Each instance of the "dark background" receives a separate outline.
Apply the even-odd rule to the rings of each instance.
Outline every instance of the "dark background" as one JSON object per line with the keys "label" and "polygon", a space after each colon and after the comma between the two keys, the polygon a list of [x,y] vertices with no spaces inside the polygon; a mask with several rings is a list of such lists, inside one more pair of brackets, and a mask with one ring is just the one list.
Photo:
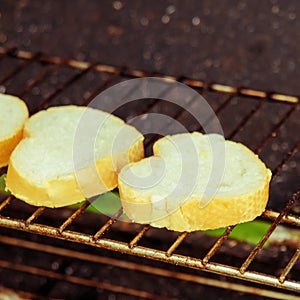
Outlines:
{"label": "dark background", "polygon": [[0,0],[0,45],[34,51],[43,51],[44,53],[119,66],[126,66],[132,69],[161,72],[178,76],[185,76],[207,81],[211,81],[291,94],[300,94],[298,89],[300,74],[299,64],[300,60],[300,2],[296,0],[185,0],[157,1],[144,0],[100,1],[92,0],[58,1]]}

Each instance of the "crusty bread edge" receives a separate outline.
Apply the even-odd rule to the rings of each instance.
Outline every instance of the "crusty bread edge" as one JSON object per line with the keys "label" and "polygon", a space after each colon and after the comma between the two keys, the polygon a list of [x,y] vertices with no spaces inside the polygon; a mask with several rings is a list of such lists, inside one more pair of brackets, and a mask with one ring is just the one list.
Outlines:
{"label": "crusty bread edge", "polygon": [[[192,231],[214,229],[249,221],[254,219],[263,213],[267,204],[269,192],[269,184],[271,177],[271,172],[267,169],[266,177],[264,181],[258,189],[252,193],[244,194],[234,197],[215,197],[204,207],[200,209],[200,199],[194,198],[187,199],[176,211],[161,219],[150,222],[152,226],[161,228],[164,227],[171,230],[183,232],[184,231],[190,232]],[[140,208],[149,218],[148,214],[152,211],[151,196],[132,191],[132,188],[119,178],[119,189],[124,211],[133,221],[146,224],[141,218],[135,220],[130,213],[139,208],[137,204],[141,204]]]}
{"label": "crusty bread edge", "polygon": [[[20,174],[14,167],[12,162],[10,162],[7,174],[6,185],[7,188],[13,195],[31,205],[36,206],[45,206],[50,208],[68,206],[82,201],[86,199],[80,187],[79,187],[75,173],[70,174],[42,184],[38,186],[34,184]],[[114,169],[113,164],[113,159],[111,154],[96,161],[97,171],[103,182],[106,187],[102,192],[105,192],[114,189],[117,185],[117,173]],[[144,152],[143,137],[141,136],[131,147],[126,154],[130,162],[138,161],[144,157]],[[98,191],[99,195],[102,191]]]}
{"label": "crusty bread edge", "polygon": [[268,201],[269,189],[269,183],[271,176],[271,174],[269,170],[267,177],[263,185],[253,193],[241,195],[237,197],[226,197],[228,198],[215,197],[203,208],[199,207],[200,203],[199,199],[192,199],[187,201],[175,212],[166,218],[152,223],[152,226],[157,227],[165,227],[177,231],[192,231],[213,229],[220,228],[245,222],[251,221],[262,214],[264,211]]}
{"label": "crusty bread edge", "polygon": [[27,106],[24,101],[19,98],[15,96],[4,94],[3,95],[1,95],[7,98],[11,98],[18,102],[21,107],[22,105],[24,112],[25,120],[21,126],[16,127],[14,131],[10,134],[1,139],[0,140],[0,168],[3,167],[7,166],[9,163],[9,159],[13,150],[16,147],[23,137],[23,131],[24,125],[29,116],[29,112]]}
{"label": "crusty bread edge", "polygon": [[15,148],[21,140],[23,136],[23,128],[20,128],[16,130],[13,135],[8,138],[7,138],[4,140],[0,140],[0,167],[4,167],[8,165],[9,163],[9,159],[11,155],[11,154]]}
{"label": "crusty bread edge", "polygon": [[[220,228],[245,222],[251,221],[262,214],[267,204],[269,196],[269,189],[272,173],[259,158],[258,155],[254,154],[251,150],[241,143],[226,140],[226,143],[232,143],[237,144],[257,159],[257,163],[262,165],[265,169],[265,177],[260,186],[254,191],[249,193],[231,197],[213,197],[205,207],[200,208],[200,199],[194,198],[187,199],[176,211],[159,220],[153,220],[150,225],[160,228],[166,227],[167,229],[181,232],[185,231],[190,232],[200,230],[206,230]],[[149,223],[149,214],[151,215],[152,208],[151,199],[151,195],[147,195],[130,187],[119,175],[118,184],[121,200],[125,212],[129,218],[138,223]],[[160,148],[167,136],[156,141],[153,146],[153,151],[155,156],[159,156]],[[140,211],[137,215],[148,217],[148,222],[144,222],[142,217],[135,220],[131,213],[138,209]],[[133,163],[129,163],[124,169],[130,168]],[[144,205],[139,208],[139,203]]]}

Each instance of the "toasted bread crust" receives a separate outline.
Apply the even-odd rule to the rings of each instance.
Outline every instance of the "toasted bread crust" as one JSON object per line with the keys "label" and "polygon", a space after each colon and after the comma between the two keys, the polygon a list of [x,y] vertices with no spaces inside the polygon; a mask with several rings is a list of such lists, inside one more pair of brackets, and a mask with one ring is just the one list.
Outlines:
{"label": "toasted bread crust", "polygon": [[[27,107],[25,103],[20,99],[14,96],[8,95],[0,94],[0,98],[1,98],[6,100],[4,105],[9,105],[9,102],[12,101],[19,106],[20,109],[19,124],[12,125],[11,131],[4,137],[0,138],[0,167],[4,167],[8,165],[11,154],[14,149],[23,137],[23,129],[25,121],[29,115]],[[11,116],[7,116],[8,118]],[[1,107],[1,100],[0,105]]]}
{"label": "toasted bread crust", "polygon": [[[8,169],[6,184],[7,188],[18,198],[31,205],[38,206],[44,206],[53,208],[56,207],[61,207],[71,205],[83,201],[86,195],[79,185],[75,173],[47,182],[40,186],[38,186],[23,176],[15,170],[13,163],[11,163]],[[98,174],[103,182],[104,182],[105,188],[103,192],[114,189],[117,185],[117,173],[113,168],[111,156],[107,156],[97,161],[96,163]],[[129,150],[129,154],[131,157],[131,161],[135,161],[143,158],[144,154],[143,141],[139,139]],[[102,193],[98,189],[97,193]]]}
{"label": "toasted bread crust", "polygon": [[[187,232],[220,228],[252,220],[263,213],[267,204],[269,193],[269,185],[271,178],[271,172],[255,154],[243,145],[239,144],[239,147],[255,160],[258,168],[263,169],[263,180],[251,191],[244,194],[242,190],[238,195],[222,195],[217,193],[204,207],[200,207],[201,199],[201,195],[192,195],[179,205],[178,209],[169,213],[165,213],[163,217],[156,219],[151,219],[151,215],[154,210],[152,197],[158,192],[148,191],[144,192],[137,186],[129,185],[126,181],[126,174],[127,170],[134,166],[134,163],[130,163],[124,168],[119,177],[119,190],[124,210],[128,217],[136,222],[145,224],[149,222],[152,226],[161,228],[164,227],[171,230],[183,232]],[[154,152],[158,157],[160,153],[160,147],[164,147],[164,137],[154,144]],[[167,210],[167,207],[160,207],[161,211]],[[235,144],[232,140],[225,143]],[[143,163],[143,159],[140,163],[139,164]]]}
{"label": "toasted bread crust", "polygon": [[[220,228],[244,222],[251,221],[264,212],[268,199],[269,182],[267,181],[256,191],[252,194],[246,194],[239,197],[234,197],[225,199],[216,197],[211,200],[206,206],[200,209],[199,207],[200,199],[192,199],[191,201],[187,201],[180,209],[171,215],[165,220],[159,220],[151,225],[158,227],[165,227],[177,231],[189,231],[204,230]],[[179,213],[182,217],[178,216]],[[177,220],[183,220],[180,222]]]}
{"label": "toasted bread crust", "polygon": [[14,133],[12,136],[4,140],[0,140],[0,167],[3,167],[8,165],[10,156],[12,152],[21,140],[23,136],[23,128],[21,128],[14,132]]}
{"label": "toasted bread crust", "polygon": [[[32,177],[24,175],[24,171],[22,172],[18,166],[24,166],[23,162],[26,157],[24,157],[16,163],[16,159],[21,152],[29,139],[35,142],[35,133],[30,130],[28,124],[31,121],[35,122],[42,119],[44,121],[45,112],[33,117],[34,121],[31,119],[26,123],[24,133],[24,138],[12,155],[9,163],[6,182],[7,189],[16,197],[34,206],[59,207],[75,204],[88,198],[108,191],[117,187],[117,178],[119,170],[123,167],[125,163],[139,160],[144,157],[144,153],[143,136],[136,131],[136,140],[127,148],[122,148],[121,152],[105,154],[101,158],[79,170],[74,169],[62,174],[59,173],[53,178],[42,180],[37,176]],[[40,132],[38,126],[32,126],[36,132]],[[120,126],[129,126],[124,123],[120,119]],[[67,107],[68,111],[79,108],[74,107]],[[50,114],[59,108],[51,108]],[[59,139],[60,147],[63,145]],[[39,172],[38,166],[35,171]],[[35,149],[33,144],[32,149]]]}

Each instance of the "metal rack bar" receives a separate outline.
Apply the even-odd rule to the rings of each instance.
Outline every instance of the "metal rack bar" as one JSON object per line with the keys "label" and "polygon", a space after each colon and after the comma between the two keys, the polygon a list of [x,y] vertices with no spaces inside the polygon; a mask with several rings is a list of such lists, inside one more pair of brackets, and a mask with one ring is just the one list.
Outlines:
{"label": "metal rack bar", "polygon": [[[215,111],[215,115],[217,115],[230,103],[234,96],[232,95],[228,95],[224,102],[223,101]],[[210,116],[202,125],[202,127],[204,127],[208,125],[210,121],[214,118],[214,116]],[[184,112],[184,110],[181,110],[175,117],[175,119],[179,118]]]}
{"label": "metal rack bar", "polygon": [[184,232],[180,234],[176,240],[169,248],[166,252],[166,256],[169,257],[170,257],[173,253],[180,245],[188,235],[189,234],[188,232]]}
{"label": "metal rack bar", "polygon": [[202,261],[205,266],[208,262],[213,256],[217,251],[219,248],[228,237],[229,235],[235,227],[235,225],[233,226],[229,226],[225,231],[218,239],[215,244],[211,247],[209,251],[205,256]]}
{"label": "metal rack bar", "polygon": [[230,140],[231,139],[246,126],[247,122],[261,109],[266,101],[266,98],[262,98],[256,105],[241,121],[235,128],[235,129],[225,138]]}
{"label": "metal rack bar", "polygon": [[238,93],[238,88],[231,86],[217,83],[213,83],[209,86],[212,91],[224,93],[233,94],[233,95]]}
{"label": "metal rack bar", "polygon": [[30,83],[19,93],[18,94],[19,97],[21,97],[23,96],[28,92],[35,86],[40,83],[44,80],[50,75],[56,71],[60,66],[58,65],[53,65],[46,70],[39,76],[37,77]]}
{"label": "metal rack bar", "polygon": [[33,54],[32,60],[26,60],[24,61],[7,75],[1,80],[0,79],[0,84],[2,84],[4,83],[15,76],[29,65],[36,59],[37,60],[40,56],[42,54],[38,53],[34,55]]}
{"label": "metal rack bar", "polygon": [[300,145],[300,139],[294,146],[284,157],[281,162],[276,168],[273,172],[272,180],[273,179],[274,181],[274,179],[279,173],[282,169],[285,164],[296,154],[299,149]]}
{"label": "metal rack bar", "polygon": [[145,234],[150,228],[150,225],[145,225],[141,231],[129,242],[129,248],[131,249],[137,245],[137,244]]}
{"label": "metal rack bar", "polygon": [[[254,151],[255,152],[258,154],[261,152],[264,147],[272,137],[276,135],[276,133],[290,116],[296,109],[298,105],[298,104],[294,105],[293,105],[277,123],[270,132],[262,141],[260,144]],[[299,101],[298,103],[300,103]]]}
{"label": "metal rack bar", "polygon": [[[218,115],[221,111],[225,109],[228,104],[229,106],[229,104],[233,98],[235,96],[231,94],[225,99],[225,101],[221,103],[221,104],[215,111],[215,115]],[[215,117],[213,116],[210,117],[206,120],[202,126],[205,127],[209,124],[209,122]]]}
{"label": "metal rack bar", "polygon": [[198,88],[200,89],[207,88],[207,87],[204,83],[203,81],[196,80],[184,78],[182,81],[182,83],[187,85],[193,88]]}
{"label": "metal rack bar", "polygon": [[275,299],[299,300],[300,297],[284,293],[253,287],[243,285],[232,282],[228,282],[190,274],[168,270],[161,268],[136,263],[118,259],[110,258],[78,251],[53,246],[25,240],[21,240],[5,236],[0,236],[0,243],[16,247],[21,247],[27,249],[53,254],[54,253],[57,255],[89,262],[114,266],[120,268],[142,272],[148,274],[164,277],[169,277],[190,282],[212,286],[218,288],[227,289],[262,296],[264,296]]}
{"label": "metal rack bar", "polygon": [[93,237],[93,240],[96,242],[105,232],[106,231],[111,227],[116,220],[117,219],[123,214],[123,210],[121,207],[115,214],[114,216],[107,221]]}
{"label": "metal rack bar", "polygon": [[[233,95],[229,95],[223,103],[215,110],[215,114],[217,115],[230,103],[233,98]],[[210,118],[205,125],[204,123],[204,126],[211,120]]]}
{"label": "metal rack bar", "polygon": [[232,266],[209,262],[204,266],[202,260],[177,254],[168,257],[164,251],[138,246],[130,248],[127,243],[119,241],[103,238],[96,240],[91,235],[72,231],[63,231],[62,234],[58,234],[58,229],[55,227],[39,224],[31,224],[27,227],[25,221],[21,220],[17,220],[12,218],[0,216],[0,225],[9,228],[44,235],[49,237],[61,239],[83,244],[105,249],[133,255],[149,259],[175,264],[180,266],[203,270],[231,277],[267,285],[293,291],[300,291],[300,282],[290,280],[286,280],[282,283],[280,283],[277,277],[247,270],[242,274],[239,269]]}
{"label": "metal rack bar", "polygon": [[299,103],[299,97],[292,96],[279,94],[277,93],[272,93],[270,96],[271,99],[277,101],[287,102],[292,103]]}
{"label": "metal rack bar", "polygon": [[13,198],[14,197],[10,196],[8,197],[1,203],[0,208],[0,212],[7,206],[10,204]]}
{"label": "metal rack bar", "polygon": [[94,67],[93,66],[92,64],[89,68],[81,70],[82,71],[74,75],[57,89],[39,104],[39,109],[45,108],[43,107],[47,104],[55,97],[61,92],[69,86],[78,80],[82,77],[90,70]]}
{"label": "metal rack bar", "polygon": [[249,255],[240,268],[241,275],[242,274],[244,274],[246,270],[249,266],[250,264],[256,256],[270,236],[275,229],[282,220],[284,216],[286,216],[288,212],[291,208],[300,194],[299,190],[289,201],[284,209],[278,216],[269,228],[260,241],[256,245]]}
{"label": "metal rack bar", "polygon": [[[156,107],[154,106],[157,106],[159,102],[163,101],[158,99],[157,99],[158,101],[151,104],[147,106],[138,112],[137,111],[137,115],[141,115],[146,113],[150,111]],[[145,143],[145,148],[147,149],[149,146],[150,145],[155,142],[156,138],[155,136],[151,138],[146,142]],[[163,99],[166,94],[170,91],[170,88],[168,87],[164,91],[163,90],[159,96]],[[178,113],[173,116],[174,119],[177,119],[186,111],[182,109]],[[188,102],[192,102],[195,97],[194,97]],[[164,124],[161,124],[161,129],[163,129]],[[179,79],[178,80],[179,82]]]}
{"label": "metal rack bar", "polygon": [[81,102],[81,105],[87,105],[99,94],[112,84],[112,82],[116,80],[119,76],[119,74],[112,74],[109,78],[104,81],[104,83],[101,83],[99,87],[98,87],[85,99]]}
{"label": "metal rack bar", "polygon": [[[190,87],[203,88],[209,89],[213,91],[221,93],[225,93],[235,95],[239,95],[256,98],[267,98],[274,101],[284,102],[294,104],[300,102],[300,96],[287,95],[280,93],[275,92],[269,93],[264,91],[258,90],[242,87],[238,88],[234,86],[218,83],[205,83],[204,81],[191,79],[186,79],[182,82],[190,86]],[[90,67],[90,63],[73,59],[64,59],[60,57],[42,54],[36,60],[47,63],[65,65],[74,68],[83,70]],[[93,67],[95,71],[111,74],[116,74],[120,73],[120,68],[115,67],[102,64],[98,64]],[[16,49],[11,55],[17,58],[29,60],[35,59],[33,52],[30,52]],[[131,76],[136,78],[145,77],[149,76],[149,72],[138,70],[131,70],[123,74],[126,76]],[[168,76],[160,74],[153,74],[157,77],[163,76],[162,77],[168,80],[176,80],[176,77],[172,76]],[[7,54],[7,49],[3,47],[0,47],[0,54]]]}
{"label": "metal rack bar", "polygon": [[43,213],[46,208],[47,207],[42,207],[44,206],[40,207],[37,209],[36,210],[26,221],[27,226],[33,222],[31,221],[33,221],[39,217],[37,216],[39,216]]}
{"label": "metal rack bar", "polygon": [[244,88],[240,88],[239,91],[240,94],[244,96],[246,96],[258,98],[267,98],[268,96],[267,92],[263,91],[256,90]]}
{"label": "metal rack bar", "polygon": [[300,257],[300,248],[298,248],[290,260],[281,274],[279,278],[280,283],[283,283],[286,278],[286,277],[289,273]]}
{"label": "metal rack bar", "polygon": [[[281,223],[288,224],[286,225],[300,226],[300,217],[298,216],[293,215],[289,214],[290,215],[283,216]],[[263,218],[273,221],[278,218],[278,217],[280,213],[272,210],[265,210],[262,215]]]}
{"label": "metal rack bar", "polygon": [[9,55],[9,53],[14,51],[18,48],[15,47],[9,48],[0,47],[0,55],[1,59],[7,55]]}
{"label": "metal rack bar", "polygon": [[79,207],[66,221],[59,227],[59,233],[62,233],[77,217],[83,213],[90,204],[90,203],[91,202],[87,201]]}

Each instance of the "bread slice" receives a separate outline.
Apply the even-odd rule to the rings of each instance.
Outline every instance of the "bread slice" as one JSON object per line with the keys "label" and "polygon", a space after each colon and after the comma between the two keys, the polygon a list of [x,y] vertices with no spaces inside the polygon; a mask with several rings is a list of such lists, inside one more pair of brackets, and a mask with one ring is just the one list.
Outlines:
{"label": "bread slice", "polygon": [[138,162],[129,164],[122,169],[119,175],[118,183],[122,204],[125,212],[130,219],[136,222],[144,224],[148,223],[155,227],[165,227],[171,230],[189,232],[199,230],[214,229],[252,220],[263,212],[268,200],[269,183],[271,178],[271,172],[258,157],[244,145],[230,141],[225,141],[222,136],[214,134],[203,135],[197,132],[164,137],[153,144],[154,156],[143,159]]}
{"label": "bread slice", "polygon": [[9,159],[12,152],[22,138],[23,134],[23,127],[25,122],[29,115],[27,107],[24,101],[14,96],[4,94],[0,94],[0,167],[8,166]]}
{"label": "bread slice", "polygon": [[121,119],[100,110],[85,107],[73,106],[61,106],[38,112],[27,121],[24,128],[24,138],[15,149],[12,154],[8,169],[6,184],[8,189],[12,194],[28,203],[36,206],[59,207],[73,204],[88,198],[114,189],[117,185],[117,174],[123,166],[129,162],[140,160],[144,156],[143,137],[134,127],[125,124]]}

